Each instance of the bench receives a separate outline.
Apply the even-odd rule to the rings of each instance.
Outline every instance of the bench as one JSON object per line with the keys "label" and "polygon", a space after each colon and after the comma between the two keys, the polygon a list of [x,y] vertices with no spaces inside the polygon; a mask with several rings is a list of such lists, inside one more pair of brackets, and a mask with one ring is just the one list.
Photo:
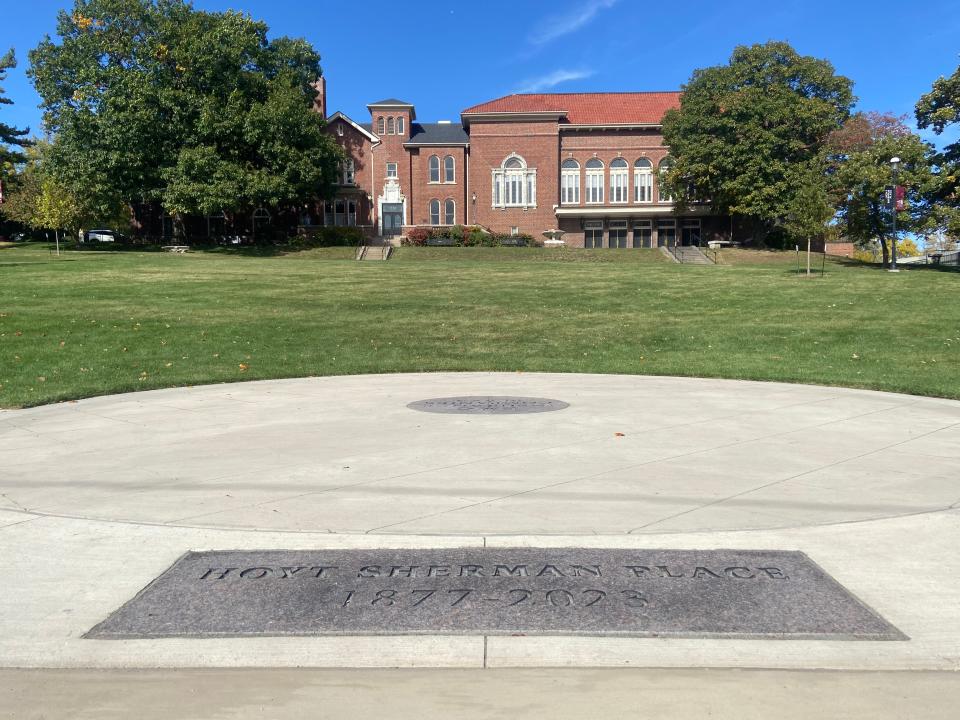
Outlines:
{"label": "bench", "polygon": [[183,245],[169,245],[165,246],[161,246],[163,250],[169,252],[183,254],[189,251],[189,246]]}

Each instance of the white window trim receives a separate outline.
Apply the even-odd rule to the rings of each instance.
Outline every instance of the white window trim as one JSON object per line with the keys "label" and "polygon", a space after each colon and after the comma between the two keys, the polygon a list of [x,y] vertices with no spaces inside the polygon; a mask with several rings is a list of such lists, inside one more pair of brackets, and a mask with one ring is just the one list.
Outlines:
{"label": "white window trim", "polygon": [[[441,184],[442,172],[440,156],[436,155],[431,155],[428,160],[428,184]],[[437,168],[436,180],[433,179],[433,161],[436,160]]]}
{"label": "white window trim", "polygon": [[[442,207],[439,199],[431,199],[428,204],[428,214],[429,224],[433,227],[440,226],[443,218],[442,213],[443,208]],[[434,224],[434,214],[433,212],[434,204],[436,204],[437,210],[437,222]]]}
{"label": "white window trim", "polygon": [[[561,167],[561,205],[579,205],[581,200],[580,190],[581,184],[581,169],[578,162],[577,168],[565,168]],[[564,199],[564,195],[570,195],[569,190],[573,190],[574,199]],[[569,187],[571,179],[573,187]]]}
{"label": "white window trim", "polygon": [[[492,194],[492,208],[514,208],[531,209],[537,207],[536,199],[537,169],[529,167],[524,159],[515,153],[511,153],[503,161],[500,167],[491,170]],[[519,185],[520,202],[506,202],[508,182],[508,178],[517,180]],[[506,168],[505,165],[512,159],[520,160],[521,168]]]}
{"label": "white window trim", "polygon": [[[451,155],[447,155],[443,157],[442,170],[442,182],[445,184],[456,184],[456,174],[455,167],[456,163],[455,158]],[[452,179],[447,179],[447,159],[451,159],[451,171]]]}
{"label": "white window trim", "polygon": [[[585,204],[600,205],[604,204],[604,199],[606,179],[605,168],[591,168],[585,170]],[[599,199],[591,199],[591,190],[595,187],[599,190]],[[591,180],[595,181],[595,185],[591,185]]]}
{"label": "white window trim", "polygon": [[404,135],[404,120],[403,116],[398,116],[395,121],[395,127],[397,135]]}
{"label": "white window trim", "polygon": [[[653,203],[653,183],[654,168],[652,166],[645,168],[634,166],[634,204],[648,204]],[[640,198],[640,190],[643,186],[647,191],[647,199]]]}
{"label": "white window trim", "polygon": [[[448,198],[444,200],[442,208],[443,214],[442,218],[444,226],[452,226],[456,224],[456,201],[451,198]],[[451,204],[453,208],[452,219],[449,223],[447,220],[447,203]]]}
{"label": "white window trim", "polygon": [[[609,171],[609,176],[610,204],[625,204],[629,202],[629,167],[625,165],[621,167],[615,167],[611,164]],[[620,190],[623,199],[615,199],[615,189]],[[615,186],[614,181],[615,176],[623,184]]]}
{"label": "white window trim", "polygon": [[[398,179],[398,162],[386,162],[386,178]],[[390,167],[392,164],[394,167],[394,174],[390,175]]]}

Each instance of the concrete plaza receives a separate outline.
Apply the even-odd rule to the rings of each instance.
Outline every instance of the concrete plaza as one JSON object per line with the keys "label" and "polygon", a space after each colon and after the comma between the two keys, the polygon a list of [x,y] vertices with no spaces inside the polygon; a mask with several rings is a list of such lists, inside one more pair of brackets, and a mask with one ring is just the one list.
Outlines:
{"label": "concrete plaza", "polygon": [[[612,667],[951,672],[960,668],[960,402],[828,387],[660,377],[479,373],[315,378],[161,390],[0,413],[0,667],[29,669],[354,668],[475,668]],[[128,600],[189,549],[445,548],[462,546],[801,550],[909,637],[905,642],[786,640],[459,636],[267,637],[107,641],[83,639],[83,634]],[[565,410],[525,415],[453,415],[415,412],[406,404],[422,399],[468,395],[515,395],[558,399],[571,404]],[[5,675],[16,689],[29,681]]]}

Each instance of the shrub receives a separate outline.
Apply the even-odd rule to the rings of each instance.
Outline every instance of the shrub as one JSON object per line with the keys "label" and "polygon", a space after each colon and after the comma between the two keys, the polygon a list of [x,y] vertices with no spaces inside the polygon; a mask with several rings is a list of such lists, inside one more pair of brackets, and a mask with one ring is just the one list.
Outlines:
{"label": "shrub", "polygon": [[306,233],[289,239],[288,243],[291,247],[300,248],[344,246],[354,246],[362,243],[364,239],[363,231],[356,227],[321,227],[312,229]]}
{"label": "shrub", "polygon": [[401,245],[408,246],[421,246],[425,245],[427,240],[431,235],[430,230],[423,228],[413,228],[407,232],[406,236],[401,239]]}

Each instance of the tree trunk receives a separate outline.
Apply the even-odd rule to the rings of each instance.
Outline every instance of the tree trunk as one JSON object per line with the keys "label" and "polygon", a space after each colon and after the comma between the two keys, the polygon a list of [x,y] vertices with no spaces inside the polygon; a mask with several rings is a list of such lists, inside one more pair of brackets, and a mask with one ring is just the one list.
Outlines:
{"label": "tree trunk", "polygon": [[889,252],[886,238],[883,236],[880,237],[880,242],[882,253],[882,268],[889,268]]}

